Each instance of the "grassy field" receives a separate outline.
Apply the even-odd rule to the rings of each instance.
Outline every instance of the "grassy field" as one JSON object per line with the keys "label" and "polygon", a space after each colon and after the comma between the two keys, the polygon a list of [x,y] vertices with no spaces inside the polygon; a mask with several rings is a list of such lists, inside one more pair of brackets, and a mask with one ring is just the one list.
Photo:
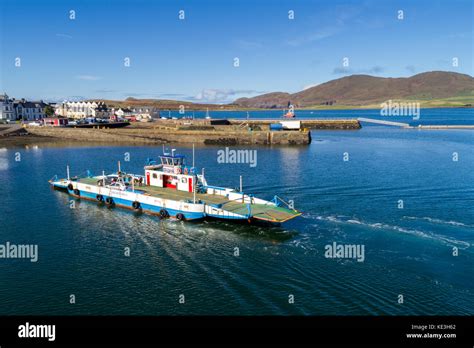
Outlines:
{"label": "grassy field", "polygon": [[[420,108],[442,108],[461,107],[465,107],[474,108],[474,95],[472,96],[460,96],[448,98],[428,100],[412,99],[397,100],[397,99],[392,100],[392,102],[405,103],[413,103],[415,102],[420,103]],[[321,110],[338,110],[361,109],[377,109],[381,108],[381,103],[373,103],[375,104],[361,105],[335,105],[331,106],[323,105],[316,105],[303,108],[302,109],[310,110],[314,109]]]}

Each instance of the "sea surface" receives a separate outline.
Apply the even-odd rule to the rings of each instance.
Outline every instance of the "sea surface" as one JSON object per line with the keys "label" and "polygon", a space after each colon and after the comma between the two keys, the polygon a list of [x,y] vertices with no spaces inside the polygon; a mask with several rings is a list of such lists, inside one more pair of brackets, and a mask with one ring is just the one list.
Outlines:
{"label": "sea surface", "polygon": [[[397,122],[407,123],[412,126],[425,125],[474,125],[473,108],[427,108],[425,109],[420,109],[419,113],[411,109],[406,112],[406,115],[391,115],[397,113],[394,111],[388,116],[381,115],[381,109],[334,110],[295,110],[296,117],[295,120],[302,119],[342,119],[367,118]],[[282,110],[266,110],[262,111],[209,111],[210,118],[226,118],[243,119],[248,117],[251,119],[281,119],[283,114]],[[194,112],[186,112],[185,116],[193,116],[196,118],[203,118],[207,115],[205,111],[198,111]],[[161,116],[169,116],[181,118],[183,115],[177,111],[165,112],[161,112]],[[364,126],[372,126],[368,123],[364,123]]]}
{"label": "sea surface", "polygon": [[[239,175],[243,175],[244,191],[270,200],[275,194],[293,202],[303,215],[278,227],[254,226],[217,221],[186,223],[138,214],[117,208],[111,209],[90,202],[73,200],[65,193],[51,190],[47,181],[55,175],[66,176],[66,164],[70,165],[72,174],[83,174],[87,170],[97,173],[115,171],[119,159],[124,171],[141,173],[146,159],[160,155],[162,147],[96,146],[57,147],[46,144],[17,148],[0,148],[0,243],[38,244],[38,262],[21,259],[0,259],[0,315],[47,314],[212,315],[474,315],[474,130],[423,130],[369,125],[357,131],[314,131],[310,146],[238,147],[257,151],[257,165],[217,163],[217,153],[222,147],[196,147],[196,165],[205,168],[209,184],[232,187],[239,186]],[[474,123],[473,109],[424,109],[420,121]],[[325,246],[334,244],[364,246],[363,262],[348,258],[327,258]],[[358,111],[313,111],[314,117],[370,117],[368,110]],[[175,146],[182,153],[191,157],[191,147]],[[225,117],[245,117],[245,113],[224,113]],[[273,117],[275,112],[260,112],[259,117]],[[75,304],[70,303],[70,295],[75,295]],[[130,256],[125,256],[125,248],[130,248]]]}

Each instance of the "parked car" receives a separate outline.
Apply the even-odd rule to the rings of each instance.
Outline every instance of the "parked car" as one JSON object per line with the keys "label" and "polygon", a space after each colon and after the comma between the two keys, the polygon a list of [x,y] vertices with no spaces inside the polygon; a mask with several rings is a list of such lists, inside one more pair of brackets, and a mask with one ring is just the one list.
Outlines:
{"label": "parked car", "polygon": [[42,126],[42,123],[37,121],[32,121],[34,122],[30,122],[29,121],[28,126]]}

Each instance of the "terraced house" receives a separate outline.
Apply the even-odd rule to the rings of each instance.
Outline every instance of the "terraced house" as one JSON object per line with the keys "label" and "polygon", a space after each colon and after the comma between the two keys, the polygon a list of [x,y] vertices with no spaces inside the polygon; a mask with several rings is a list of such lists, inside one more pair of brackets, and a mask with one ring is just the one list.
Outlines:
{"label": "terraced house", "polygon": [[17,120],[31,121],[40,120],[46,117],[45,109],[48,105],[41,100],[37,102],[33,101],[27,101],[24,99],[19,100],[13,100],[13,105],[15,112],[15,116]]}
{"label": "terraced house", "polygon": [[4,95],[0,95],[0,120],[7,120],[7,121],[16,119],[15,112],[13,105],[13,100],[9,99],[8,95],[5,93]]}
{"label": "terraced house", "polygon": [[56,104],[55,114],[58,115],[70,118],[80,119],[90,117],[104,118],[108,118],[110,113],[108,108],[106,104],[102,102],[92,102],[88,101],[74,102],[66,102]]}

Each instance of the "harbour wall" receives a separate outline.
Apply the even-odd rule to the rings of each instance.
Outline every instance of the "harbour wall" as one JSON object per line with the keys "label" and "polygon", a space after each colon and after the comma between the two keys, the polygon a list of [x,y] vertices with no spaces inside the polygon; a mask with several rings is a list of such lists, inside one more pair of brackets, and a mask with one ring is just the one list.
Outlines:
{"label": "harbour wall", "polygon": [[311,141],[311,134],[309,130],[295,131],[287,131],[271,132],[267,130],[251,130],[247,128],[242,129],[238,127],[213,127],[209,129],[183,129],[179,127],[171,127],[155,125],[138,125],[125,128],[106,129],[90,129],[55,127],[27,127],[28,132],[35,135],[85,142],[93,142],[141,144],[186,143],[217,145],[308,145]]}
{"label": "harbour wall", "polygon": [[316,130],[354,130],[362,128],[360,122],[356,119],[289,119],[273,120],[269,120],[261,119],[263,120],[254,119],[250,120],[234,119],[230,119],[229,122],[234,125],[239,124],[246,123],[250,125],[254,125],[265,126],[269,127],[270,124],[276,123],[280,121],[301,121],[301,127]]}
{"label": "harbour wall", "polygon": [[318,130],[343,130],[360,129],[362,124],[356,119],[283,119],[196,119],[192,120],[178,119],[158,119],[153,123],[163,126],[190,127],[211,127],[234,126],[242,128],[250,126],[251,127],[260,127],[261,130],[268,130],[271,124],[277,123],[280,121],[300,121],[302,129],[303,128]]}

